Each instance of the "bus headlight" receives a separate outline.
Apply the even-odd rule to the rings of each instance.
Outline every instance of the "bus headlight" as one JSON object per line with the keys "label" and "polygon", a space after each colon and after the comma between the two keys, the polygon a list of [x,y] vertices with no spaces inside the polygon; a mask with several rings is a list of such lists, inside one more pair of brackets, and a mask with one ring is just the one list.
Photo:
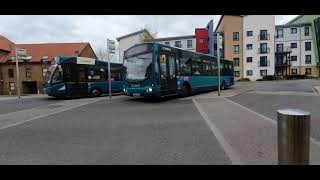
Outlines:
{"label": "bus headlight", "polygon": [[126,89],[124,87],[123,92],[126,92]]}
{"label": "bus headlight", "polygon": [[151,92],[152,92],[152,88],[148,88],[148,91]]}

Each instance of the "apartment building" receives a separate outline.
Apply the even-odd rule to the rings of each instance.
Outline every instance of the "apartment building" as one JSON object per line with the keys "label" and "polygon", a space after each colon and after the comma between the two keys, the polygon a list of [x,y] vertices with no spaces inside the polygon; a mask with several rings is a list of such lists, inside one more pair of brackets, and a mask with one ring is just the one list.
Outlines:
{"label": "apartment building", "polygon": [[275,24],[275,15],[249,15],[247,16],[243,16],[243,69],[244,77],[254,81],[258,79],[262,79],[264,75],[265,76],[270,75],[274,75],[274,69],[275,71],[274,64],[274,46]]}
{"label": "apartment building", "polygon": [[191,51],[195,52],[196,50],[196,44],[197,38],[196,40],[196,35],[189,35],[185,36],[178,36],[174,37],[158,38],[154,40],[160,44],[169,45],[167,46],[172,46],[180,48]]}
{"label": "apartment building", "polygon": [[[241,15],[222,15],[216,27],[215,32],[219,32],[222,37],[223,51],[220,53],[221,57],[222,57],[229,60],[233,60],[234,64],[234,72],[235,80],[239,80],[243,78],[244,77],[243,70],[244,65],[243,64],[243,52],[244,48],[243,43],[243,16]],[[215,39],[216,41],[216,36]]]}
{"label": "apartment building", "polygon": [[310,32],[312,37],[312,44],[314,52],[314,54],[317,66],[316,70],[312,67],[312,75],[312,77],[314,73],[313,72],[316,71],[317,71],[317,77],[320,77],[320,15],[300,15],[298,16],[287,23],[286,25],[293,25],[298,24],[309,23],[311,24],[310,28]]}
{"label": "apartment building", "polygon": [[313,42],[311,30],[312,23],[303,23],[299,24],[276,25],[275,48],[275,70],[276,75],[307,75],[315,77],[318,76],[317,67],[316,57],[315,55],[316,47]]}

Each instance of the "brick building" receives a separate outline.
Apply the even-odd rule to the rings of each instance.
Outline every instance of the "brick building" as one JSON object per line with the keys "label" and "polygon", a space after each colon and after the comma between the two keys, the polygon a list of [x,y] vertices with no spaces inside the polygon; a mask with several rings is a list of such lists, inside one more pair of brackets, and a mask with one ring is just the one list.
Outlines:
{"label": "brick building", "polygon": [[77,56],[93,58],[97,59],[97,57],[89,43],[57,43],[35,44],[16,44],[4,37],[0,35],[0,95],[6,95],[11,94],[15,95],[17,93],[16,70],[15,53],[15,49],[20,48],[26,50],[27,57],[23,60],[19,60],[20,90],[21,94],[34,94],[39,92],[43,94],[43,89],[44,77],[54,57],[62,55],[67,56]]}

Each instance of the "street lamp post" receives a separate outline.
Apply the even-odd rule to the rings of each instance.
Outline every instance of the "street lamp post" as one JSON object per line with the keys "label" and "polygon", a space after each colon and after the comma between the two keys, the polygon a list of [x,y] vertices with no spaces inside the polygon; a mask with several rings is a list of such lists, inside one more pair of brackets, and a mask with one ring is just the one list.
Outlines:
{"label": "street lamp post", "polygon": [[220,96],[220,51],[219,53],[220,49],[220,45],[219,43],[220,37],[219,33],[216,33],[217,37],[216,40],[217,38],[217,56],[218,70],[218,96]]}
{"label": "street lamp post", "polygon": [[20,101],[20,84],[19,71],[18,58],[18,54],[17,53],[18,49],[16,49],[16,58],[15,56],[16,64],[16,71],[17,77],[16,78],[17,82],[18,98]]}
{"label": "street lamp post", "polygon": [[109,39],[107,39],[108,46],[107,51],[108,66],[108,76],[109,90],[109,98],[111,99],[112,98],[111,91],[111,77],[110,62],[110,58],[109,53],[110,55],[109,44]]}

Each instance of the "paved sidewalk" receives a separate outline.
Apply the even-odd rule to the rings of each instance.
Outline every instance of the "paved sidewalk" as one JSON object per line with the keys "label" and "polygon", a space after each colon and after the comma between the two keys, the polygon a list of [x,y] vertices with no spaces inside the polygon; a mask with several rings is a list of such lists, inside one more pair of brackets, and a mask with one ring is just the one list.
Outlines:
{"label": "paved sidewalk", "polygon": [[[194,98],[193,101],[210,128],[217,138],[229,157],[233,164],[240,164],[253,165],[258,164],[265,165],[270,165],[277,164],[277,126],[275,121],[268,118],[249,109],[220,96],[219,98]],[[320,145],[311,140],[310,153],[310,164],[320,164]]]}
{"label": "paved sidewalk", "polygon": [[[20,97],[21,99],[36,98],[40,98],[49,97],[48,95],[44,94],[36,95],[38,94],[33,94],[31,95],[21,95]],[[11,100],[18,99],[18,96],[14,95],[15,96],[4,95],[0,95],[0,101],[3,100]]]}

